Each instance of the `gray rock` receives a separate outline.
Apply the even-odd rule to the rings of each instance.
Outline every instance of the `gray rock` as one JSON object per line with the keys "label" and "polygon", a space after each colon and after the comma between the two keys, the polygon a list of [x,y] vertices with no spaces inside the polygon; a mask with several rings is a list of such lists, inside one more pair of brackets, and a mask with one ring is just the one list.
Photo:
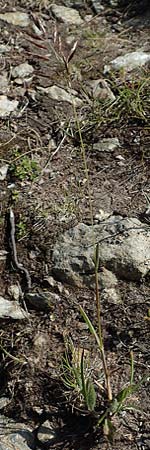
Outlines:
{"label": "gray rock", "polygon": [[147,63],[150,62],[150,53],[148,53],[141,51],[136,51],[134,52],[128,53],[122,56],[120,56],[113,60],[107,65],[105,65],[104,70],[104,74],[111,71],[112,70],[116,70],[124,69],[127,71],[131,71],[136,68],[142,67],[143,66]]}
{"label": "gray rock", "polygon": [[93,149],[97,151],[104,152],[113,152],[116,148],[120,147],[120,143],[118,139],[119,138],[104,138],[106,139],[102,139],[98,142],[93,144]]}
{"label": "gray rock", "polygon": [[10,165],[6,164],[0,167],[0,181],[4,181],[6,178],[9,166]]}
{"label": "gray rock", "polygon": [[113,215],[101,223],[92,227],[81,223],[75,227],[64,233],[55,245],[53,253],[53,272],[58,279],[80,286],[83,280],[94,274],[95,268],[94,260],[95,248],[95,243],[99,242],[100,269],[102,266],[111,271],[121,279],[134,280],[139,280],[147,274],[150,269],[150,228],[135,218],[125,218]]}
{"label": "gray rock", "polygon": [[18,77],[23,78],[28,77],[28,76],[33,74],[34,70],[32,66],[33,65],[28,64],[28,62],[26,62],[21,64],[20,64],[12,69],[11,74],[14,79]]}
{"label": "gray rock", "polygon": [[0,297],[0,318],[11,318],[17,320],[19,320],[24,319],[28,317],[26,312],[20,307],[19,303],[15,301],[11,301],[7,300],[1,296]]}
{"label": "gray rock", "polygon": [[55,17],[59,20],[67,24],[80,25],[84,23],[79,14],[75,9],[66,7],[65,6],[57,5],[53,4],[51,7],[52,12]]}
{"label": "gray rock", "polygon": [[17,109],[19,102],[16,100],[9,100],[7,96],[5,95],[0,95],[0,118],[5,118],[9,117],[11,113],[12,113]]}
{"label": "gray rock", "polygon": [[17,25],[23,27],[27,27],[29,25],[30,21],[28,14],[25,13],[20,11],[15,11],[17,12],[9,12],[1,14],[0,15],[0,20],[2,20],[8,23],[13,25]]}
{"label": "gray rock", "polygon": [[77,97],[76,96],[77,92],[75,91],[70,91],[70,93],[59,87],[55,85],[45,88],[38,86],[38,90],[39,90],[44,93],[49,95],[51,98],[52,99],[57,101],[62,102],[62,101],[67,102],[72,105],[74,104],[77,107],[81,106],[83,102],[82,101],[82,100]]}
{"label": "gray rock", "polygon": [[7,418],[4,416],[0,416],[0,450],[30,450],[34,448],[34,439],[32,433],[32,429],[28,426],[22,423],[18,423],[12,420]]}

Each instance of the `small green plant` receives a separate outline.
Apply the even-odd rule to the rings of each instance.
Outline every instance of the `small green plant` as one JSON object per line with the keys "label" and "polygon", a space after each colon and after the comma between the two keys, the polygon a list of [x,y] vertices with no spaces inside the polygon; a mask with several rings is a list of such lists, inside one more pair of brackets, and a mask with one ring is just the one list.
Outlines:
{"label": "small green plant", "polygon": [[12,192],[11,197],[13,203],[17,202],[17,201],[19,197],[19,191],[18,191],[14,189]]}
{"label": "small green plant", "polygon": [[24,220],[20,220],[16,226],[16,230],[17,238],[20,239],[24,237],[26,235],[27,231],[27,226],[25,221]]}
{"label": "small green plant", "polygon": [[13,163],[11,164],[10,171],[14,177],[15,176],[18,179],[22,181],[26,179],[29,179],[30,181],[34,181],[37,177],[39,174],[39,169],[38,165],[36,161],[31,159],[29,156],[25,155],[24,156],[20,153],[19,149],[16,149],[14,153],[15,158]]}

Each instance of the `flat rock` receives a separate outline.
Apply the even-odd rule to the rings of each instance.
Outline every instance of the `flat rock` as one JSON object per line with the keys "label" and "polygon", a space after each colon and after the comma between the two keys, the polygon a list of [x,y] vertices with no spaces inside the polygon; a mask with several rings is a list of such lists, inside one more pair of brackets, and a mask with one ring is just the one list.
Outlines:
{"label": "flat rock", "polygon": [[131,71],[134,69],[139,68],[143,66],[147,63],[150,62],[150,53],[148,53],[141,51],[136,51],[134,52],[128,53],[122,56],[120,56],[113,60],[107,65],[105,65],[104,70],[104,74],[113,70],[118,71],[116,70],[124,69],[127,71]]}
{"label": "flat rock", "polygon": [[53,14],[56,18],[57,19],[67,24],[80,25],[84,23],[78,11],[72,8],[67,7],[53,4],[51,7],[52,12]]}
{"label": "flat rock", "polygon": [[10,301],[0,296],[0,318],[11,318],[17,320],[19,320],[27,318],[27,314],[20,306],[18,302],[14,301]]}
{"label": "flat rock", "polygon": [[142,223],[136,218],[125,218],[113,215],[99,224],[92,227],[81,223],[63,234],[55,245],[53,253],[53,272],[57,279],[80,286],[83,280],[86,281],[95,271],[94,257],[95,253],[95,243],[99,242],[99,246],[100,268],[104,267],[114,273],[118,278],[135,281],[140,280],[147,275],[150,269],[150,230],[148,226]]}
{"label": "flat rock", "polygon": [[0,20],[2,20],[8,23],[13,25],[17,25],[23,27],[27,27],[29,25],[30,21],[28,14],[20,11],[15,11],[17,12],[9,12],[1,14],[0,15]]}
{"label": "flat rock", "polygon": [[34,446],[34,440],[32,432],[32,429],[28,426],[22,423],[19,423],[7,418],[4,416],[0,416],[0,450],[30,450],[35,447]]}
{"label": "flat rock", "polygon": [[19,102],[16,100],[9,100],[7,96],[5,95],[0,95],[0,118],[6,118],[10,116],[10,114],[16,110],[18,106]]}
{"label": "flat rock", "polygon": [[20,64],[12,69],[11,74],[11,75],[14,79],[18,77],[23,78],[27,77],[28,76],[33,74],[34,70],[32,66],[33,65],[31,65],[27,62]]}
{"label": "flat rock", "polygon": [[76,91],[70,92],[70,93],[59,87],[55,85],[49,87],[43,88],[39,86],[38,85],[38,90],[39,90],[44,93],[49,95],[51,98],[52,99],[57,101],[62,102],[62,101],[67,102],[72,105],[74,104],[77,107],[81,106],[83,102],[82,101],[82,100],[74,95],[77,94]]}
{"label": "flat rock", "polygon": [[116,148],[120,147],[120,143],[118,139],[119,138],[104,138],[106,139],[102,139],[98,142],[93,144],[93,150],[99,151],[102,152],[113,152]]}

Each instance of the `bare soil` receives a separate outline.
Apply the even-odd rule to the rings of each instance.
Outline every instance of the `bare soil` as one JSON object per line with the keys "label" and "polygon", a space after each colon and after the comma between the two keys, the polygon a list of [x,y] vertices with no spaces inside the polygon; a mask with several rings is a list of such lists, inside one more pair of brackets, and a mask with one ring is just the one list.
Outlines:
{"label": "bare soil", "polygon": [[[133,112],[131,105],[121,106],[119,116],[116,110],[106,112],[105,105],[101,111],[98,101],[93,100],[90,89],[90,81],[103,77],[103,66],[117,56],[141,48],[147,52],[149,45],[149,30],[147,22],[138,19],[139,27],[127,26],[125,10],[114,10],[106,5],[102,14],[94,15],[89,2],[83,2],[80,12],[82,17],[92,14],[91,19],[80,27],[66,26],[62,23],[57,23],[51,13],[49,1],[7,1],[2,4],[2,12],[14,9],[28,12],[31,18],[31,26],[22,29],[1,21],[0,36],[1,42],[10,44],[11,49],[2,60],[1,74],[5,68],[11,75],[12,67],[27,61],[34,67],[34,77],[20,86],[11,79],[11,98],[20,101],[20,116],[0,121],[0,163],[9,165],[7,177],[0,185],[1,214],[0,227],[1,250],[8,250],[7,261],[0,261],[0,293],[7,297],[9,285],[18,283],[25,291],[24,280],[13,266],[9,244],[8,213],[11,205],[15,213],[16,225],[16,240],[18,259],[28,270],[31,276],[33,288],[48,288],[45,279],[52,274],[52,251],[58,236],[67,229],[82,221],[90,224],[89,196],[76,120],[72,105],[52,100],[38,88],[55,84],[67,90],[69,82],[83,102],[77,113],[86,153],[93,211],[93,216],[101,209],[137,217],[145,210],[150,192],[149,176],[150,164],[149,113],[149,75],[147,67],[125,78],[124,74],[110,75],[106,78],[114,94],[118,95],[118,88],[123,86],[136,90],[143,79],[142,107],[146,115]],[[104,450],[108,448],[115,450],[148,450],[150,446],[149,424],[150,408],[148,383],[144,382],[132,400],[142,412],[129,412],[115,419],[117,432],[112,443],[108,443],[101,430],[93,432],[93,419],[71,407],[65,395],[65,391],[60,375],[60,366],[64,348],[64,336],[69,335],[76,346],[88,348],[97,359],[95,345],[80,316],[78,305],[82,304],[94,324],[96,319],[93,291],[84,287],[80,289],[64,284],[61,294],[57,282],[54,291],[60,295],[60,302],[49,311],[35,311],[29,304],[30,320],[25,322],[1,320],[1,332],[0,393],[9,397],[10,401],[3,411],[5,415],[32,424],[36,435],[40,424],[48,417],[57,433],[57,439],[50,447],[68,450]],[[106,353],[110,369],[114,395],[129,381],[130,369],[130,350],[134,352],[136,383],[148,374],[150,365],[149,340],[150,321],[146,318],[149,305],[149,278],[138,284],[119,281],[119,287],[122,294],[122,304],[102,304],[102,316]],[[70,50],[69,39],[78,40],[77,50],[70,64],[70,80],[53,38],[56,28],[60,33],[64,54]],[[118,137],[121,147],[116,152],[103,154],[93,150],[93,144],[101,138]],[[27,172],[19,179],[17,175],[17,168],[26,156],[37,163],[38,173],[32,180]],[[33,24],[43,31],[41,41],[33,28]],[[44,343],[40,348],[39,335]],[[122,25],[117,30],[119,20]],[[42,448],[37,440],[37,448]],[[117,159],[118,155],[125,159]]]}

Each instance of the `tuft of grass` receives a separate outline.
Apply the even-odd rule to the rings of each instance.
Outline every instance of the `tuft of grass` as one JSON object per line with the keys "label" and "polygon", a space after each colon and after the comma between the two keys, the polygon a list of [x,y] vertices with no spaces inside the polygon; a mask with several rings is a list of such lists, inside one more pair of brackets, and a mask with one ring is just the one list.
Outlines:
{"label": "tuft of grass", "polygon": [[[149,98],[150,82],[150,78],[147,72],[141,75],[139,79],[127,80],[124,79],[124,74],[120,74],[120,79],[116,78],[113,74],[110,75],[110,79],[107,80],[109,86],[115,96],[115,100],[96,98],[91,99],[86,109],[84,119],[81,123],[79,119],[79,124],[82,134],[92,130],[92,137],[95,129],[96,130],[100,129],[103,125],[112,126],[121,126],[125,123],[127,125],[140,124],[147,126],[149,122],[149,110],[150,102]],[[75,134],[76,132],[77,125],[75,126]]]}
{"label": "tuft of grass", "polygon": [[84,349],[76,349],[71,339],[65,342],[66,347],[64,356],[62,360],[62,365],[61,376],[64,384],[67,388],[67,390],[72,390],[74,398],[74,403],[78,403],[79,408],[82,409],[86,407],[88,411],[92,411],[95,409],[96,401],[96,393],[93,381],[92,381],[89,355],[85,351]]}

